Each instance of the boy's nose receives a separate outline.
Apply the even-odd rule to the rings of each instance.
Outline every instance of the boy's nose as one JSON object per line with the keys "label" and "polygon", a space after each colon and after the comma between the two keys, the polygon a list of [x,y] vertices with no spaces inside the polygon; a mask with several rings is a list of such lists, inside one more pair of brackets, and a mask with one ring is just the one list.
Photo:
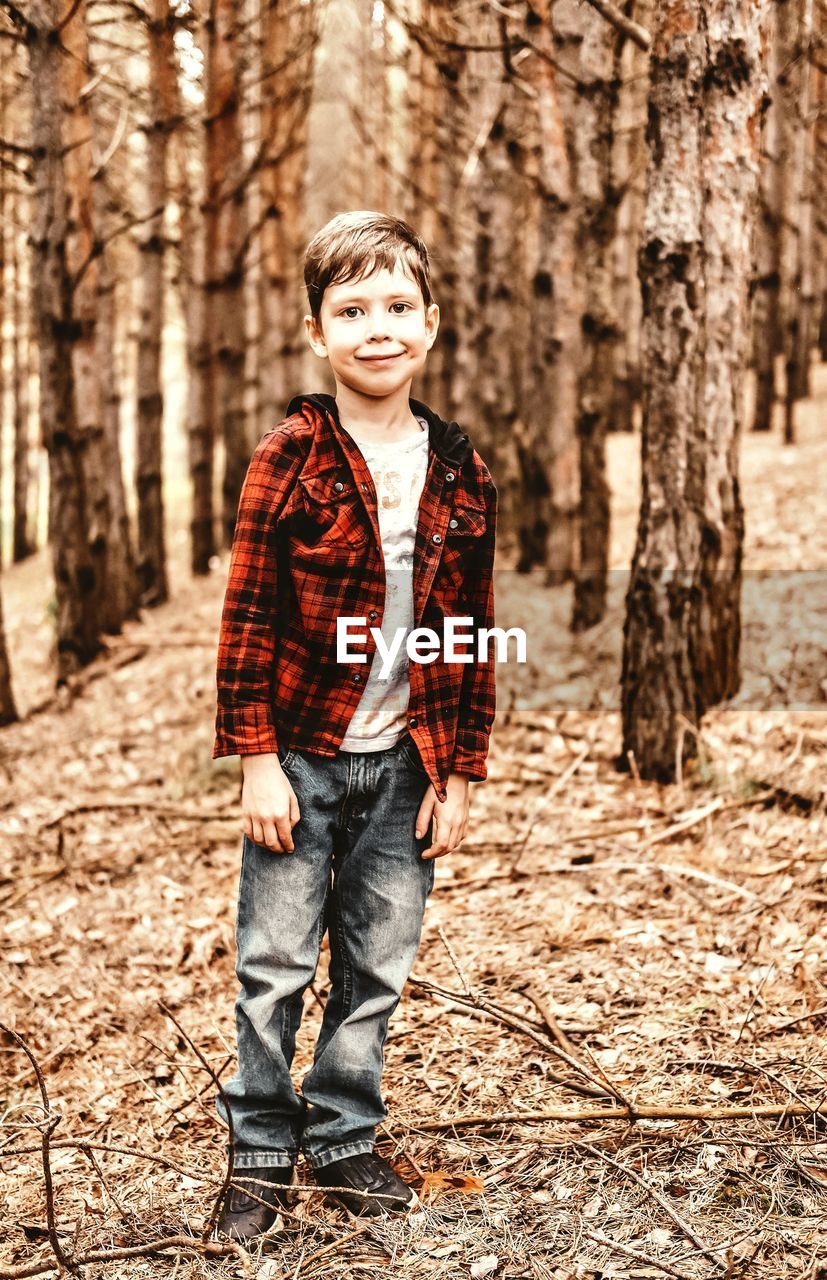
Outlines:
{"label": "boy's nose", "polygon": [[367,336],[368,340],[385,338],[388,333],[387,316],[383,312],[376,315],[369,316],[367,324]]}

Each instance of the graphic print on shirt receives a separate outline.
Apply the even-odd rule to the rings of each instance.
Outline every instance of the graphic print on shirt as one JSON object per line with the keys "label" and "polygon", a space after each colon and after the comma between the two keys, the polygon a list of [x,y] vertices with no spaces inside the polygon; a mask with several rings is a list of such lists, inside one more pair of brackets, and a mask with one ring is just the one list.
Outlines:
{"label": "graphic print on shirt", "polygon": [[[414,549],[419,503],[425,482],[428,460],[427,424],[420,419],[422,434],[394,443],[357,442],[373,479],[377,496],[377,512],[385,569],[385,606],[380,629],[389,646],[400,628],[407,634],[414,626],[413,585]],[[399,647],[390,670],[382,680],[377,676],[382,664],[378,655],[371,665],[363,693],[341,745],[341,750],[378,750],[393,746],[406,729],[406,717],[410,692],[408,658],[404,642]]]}

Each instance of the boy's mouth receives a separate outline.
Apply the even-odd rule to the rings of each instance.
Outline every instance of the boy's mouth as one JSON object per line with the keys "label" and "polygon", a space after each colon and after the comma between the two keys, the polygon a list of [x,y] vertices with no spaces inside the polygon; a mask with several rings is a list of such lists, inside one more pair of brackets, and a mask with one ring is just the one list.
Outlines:
{"label": "boy's mouth", "polygon": [[402,353],[390,353],[392,354],[363,357],[356,357],[364,362],[371,363],[379,363],[397,358]]}

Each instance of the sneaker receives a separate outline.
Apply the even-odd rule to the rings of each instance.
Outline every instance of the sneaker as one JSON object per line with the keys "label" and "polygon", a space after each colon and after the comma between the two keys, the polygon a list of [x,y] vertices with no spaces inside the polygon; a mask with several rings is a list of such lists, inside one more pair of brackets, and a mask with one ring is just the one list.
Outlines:
{"label": "sneaker", "polygon": [[[236,1170],[237,1179],[256,1178],[256,1182],[239,1182],[239,1188],[243,1186],[245,1191],[231,1186],[223,1203],[217,1226],[218,1231],[237,1241],[248,1242],[268,1232],[273,1226],[279,1215],[279,1209],[287,1206],[287,1188],[293,1180],[293,1166],[287,1167],[254,1167]],[[246,1188],[260,1198],[255,1200],[248,1194]],[[268,1202],[262,1205],[261,1200]]]}
{"label": "sneaker", "polygon": [[321,1186],[348,1188],[369,1194],[348,1196],[347,1191],[331,1192],[329,1198],[335,1200],[356,1216],[379,1216],[385,1213],[400,1213],[418,1203],[416,1192],[398,1175],[386,1161],[374,1153],[361,1153],[332,1162],[312,1171],[316,1180]]}

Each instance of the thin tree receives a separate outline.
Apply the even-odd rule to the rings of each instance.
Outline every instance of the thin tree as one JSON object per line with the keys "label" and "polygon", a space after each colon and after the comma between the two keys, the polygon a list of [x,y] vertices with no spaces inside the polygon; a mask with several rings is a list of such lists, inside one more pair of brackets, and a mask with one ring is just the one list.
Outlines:
{"label": "thin tree", "polygon": [[162,474],[162,431],[164,400],[161,379],[161,360],[164,308],[165,216],[168,194],[167,182],[169,139],[176,113],[174,54],[174,24],[168,0],[150,0],[147,25],[148,53],[148,118],[146,124],[146,164],[145,197],[147,216],[140,237],[141,268],[137,373],[136,474],[138,528],[138,563],[142,604],[161,604],[168,596]]}

